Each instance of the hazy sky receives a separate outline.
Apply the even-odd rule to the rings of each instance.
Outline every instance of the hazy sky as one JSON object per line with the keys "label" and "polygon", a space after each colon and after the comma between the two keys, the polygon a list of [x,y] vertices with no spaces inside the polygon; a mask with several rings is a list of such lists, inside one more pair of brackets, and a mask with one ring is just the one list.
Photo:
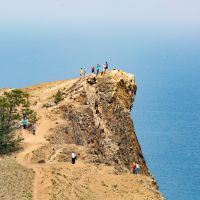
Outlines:
{"label": "hazy sky", "polygon": [[[0,87],[20,87],[34,83],[58,79],[69,78],[76,76],[80,66],[90,66],[98,63],[102,64],[107,59],[112,67],[121,66],[119,67],[132,73],[136,73],[139,78],[141,74],[148,73],[150,68],[153,70],[159,67],[164,71],[164,66],[173,66],[175,61],[177,66],[185,66],[185,54],[197,58],[196,54],[199,52],[200,34],[200,1],[195,0],[97,0],[11,0],[0,0],[0,71]],[[5,75],[10,74],[5,79]]]}
{"label": "hazy sky", "polygon": [[43,25],[54,24],[58,24],[63,25],[68,23],[71,24],[84,26],[94,24],[102,24],[109,25],[110,23],[118,25],[121,24],[126,24],[132,26],[136,25],[141,26],[171,26],[200,28],[199,20],[200,20],[200,0],[72,0],[74,1],[68,0],[0,0],[0,24],[30,25],[39,24]]}

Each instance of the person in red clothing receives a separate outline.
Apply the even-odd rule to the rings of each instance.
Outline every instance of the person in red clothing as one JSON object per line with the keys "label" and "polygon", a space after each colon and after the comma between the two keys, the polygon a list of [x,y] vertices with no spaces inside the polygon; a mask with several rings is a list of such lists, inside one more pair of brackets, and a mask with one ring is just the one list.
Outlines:
{"label": "person in red clothing", "polygon": [[135,174],[136,167],[136,163],[134,161],[131,168],[133,174]]}
{"label": "person in red clothing", "polygon": [[134,162],[133,163],[131,169],[132,169],[132,173],[135,174],[140,174],[140,170],[141,172],[140,168],[139,164],[138,164]]}

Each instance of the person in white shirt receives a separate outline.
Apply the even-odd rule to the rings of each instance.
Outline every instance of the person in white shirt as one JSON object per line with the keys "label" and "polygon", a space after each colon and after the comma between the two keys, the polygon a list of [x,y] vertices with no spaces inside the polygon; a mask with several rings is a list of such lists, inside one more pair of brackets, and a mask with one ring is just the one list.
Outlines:
{"label": "person in white shirt", "polygon": [[103,63],[102,68],[103,72],[106,72],[106,65],[104,64]]}
{"label": "person in white shirt", "polygon": [[72,164],[75,164],[77,156],[76,157],[76,153],[72,152],[71,156],[71,160]]}

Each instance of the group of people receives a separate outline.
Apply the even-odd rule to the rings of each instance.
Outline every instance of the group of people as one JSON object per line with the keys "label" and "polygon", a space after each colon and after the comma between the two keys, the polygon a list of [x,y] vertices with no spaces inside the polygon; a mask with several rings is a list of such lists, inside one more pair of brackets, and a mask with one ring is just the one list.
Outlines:
{"label": "group of people", "polygon": [[[101,68],[103,72],[106,72],[108,69],[108,63],[106,60],[105,64],[102,65],[98,64],[96,66],[92,66],[91,69],[91,73],[94,74],[98,75],[101,71]],[[80,76],[81,78],[86,76],[87,73],[86,68],[81,67],[80,70]]]}
{"label": "group of people", "polygon": [[[131,167],[131,173],[134,174],[138,174],[136,175],[140,174],[141,169],[140,168],[139,164],[134,162],[133,163]],[[74,164],[76,163],[77,157],[76,153],[74,152],[72,152],[71,157],[71,163]]]}

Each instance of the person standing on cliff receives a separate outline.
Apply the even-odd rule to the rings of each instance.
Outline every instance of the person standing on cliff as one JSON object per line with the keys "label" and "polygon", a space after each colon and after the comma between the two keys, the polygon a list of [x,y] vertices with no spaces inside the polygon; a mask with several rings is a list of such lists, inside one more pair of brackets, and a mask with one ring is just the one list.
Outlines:
{"label": "person standing on cliff", "polygon": [[97,76],[100,72],[100,66],[101,65],[97,64]]}
{"label": "person standing on cliff", "polygon": [[92,70],[91,68],[92,74],[95,74],[95,66],[92,66]]}
{"label": "person standing on cliff", "polygon": [[108,62],[106,60],[105,67],[105,73],[108,69]]}
{"label": "person standing on cliff", "polygon": [[72,152],[71,157],[71,163],[74,164],[75,164],[77,157],[75,152]]}
{"label": "person standing on cliff", "polygon": [[81,79],[84,75],[84,71],[82,67],[80,70],[80,77]]}
{"label": "person standing on cliff", "polygon": [[106,70],[106,65],[104,64],[103,63],[102,68],[102,69],[105,74]]}

